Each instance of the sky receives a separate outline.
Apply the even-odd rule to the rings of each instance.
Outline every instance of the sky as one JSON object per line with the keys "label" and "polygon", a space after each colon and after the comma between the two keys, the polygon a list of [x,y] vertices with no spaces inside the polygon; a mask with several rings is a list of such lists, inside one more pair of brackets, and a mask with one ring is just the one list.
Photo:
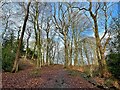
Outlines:
{"label": "sky", "polygon": [[[118,9],[119,11],[118,7],[119,7],[117,3],[116,5],[113,5],[115,6],[111,8],[112,14],[113,17],[117,17],[118,15]],[[84,30],[86,31],[82,32],[82,35],[87,36],[94,37],[94,33],[93,30],[89,29],[91,30]],[[2,27],[2,21],[0,17],[0,42],[2,42],[2,36],[1,38],[2,32],[4,29]],[[63,48],[64,46],[63,42],[64,43],[61,39],[62,38],[58,38],[56,35],[56,40],[60,41],[59,42],[59,48]],[[104,30],[105,29],[99,28],[99,33],[100,37],[102,37]],[[23,21],[19,22],[18,18],[16,16],[15,21],[19,23],[16,24],[20,24],[20,22],[22,26]],[[29,43],[32,43],[32,44],[32,48],[34,44],[31,42],[33,42],[34,39],[29,40],[32,41]],[[3,12],[0,7],[0,13],[3,13]],[[111,19],[109,19],[108,24],[110,24]],[[24,41],[27,39],[25,38],[26,36],[25,34]],[[104,26],[100,26],[98,27],[102,27]],[[0,14],[1,17],[2,14]],[[14,10],[16,13],[15,9]],[[102,20],[101,18],[100,20]],[[32,37],[34,37],[33,35]],[[1,5],[1,4],[0,3],[0,5]],[[24,18],[24,17],[23,16],[23,18]]]}
{"label": "sky", "polygon": [[[115,2],[112,8],[109,9],[112,11],[112,17],[118,17],[118,13],[120,10],[119,11],[120,3],[118,5],[118,2]],[[86,30],[88,31],[84,31],[83,34],[87,36],[94,36],[94,32],[91,30]],[[100,27],[103,27],[103,25],[99,25],[99,32],[100,37],[102,37],[104,32],[104,29]],[[109,27],[109,26],[111,22],[112,18],[110,17],[109,16],[108,23],[108,29]],[[111,4],[113,4],[112,2]],[[97,23],[99,24],[99,22]],[[100,20],[101,22],[101,19]]]}
{"label": "sky", "polygon": [[[118,12],[118,7],[119,7],[117,3],[115,6],[114,4],[114,7],[110,10],[112,10],[112,14],[115,18],[117,16]],[[94,36],[94,34],[92,30],[87,30],[83,32],[83,35],[90,36]],[[0,36],[1,36],[3,30],[2,25],[2,21],[0,17]],[[104,31],[105,30],[100,29],[99,32],[100,37],[101,37]],[[3,12],[0,7],[0,13],[3,13]],[[0,41],[2,41],[2,38],[0,37]],[[0,6],[1,8],[1,4],[0,2]],[[108,24],[111,22],[109,21],[108,20],[109,23]],[[17,22],[17,17],[16,20]],[[1,16],[3,14],[0,15]],[[118,0],[116,0],[116,1],[117,1]]]}
{"label": "sky", "polygon": [[[88,0],[38,0],[36,1],[43,2],[86,2]],[[120,0],[92,0],[92,2],[99,2],[97,1],[104,2],[116,2],[120,1]],[[12,2],[10,1],[15,2],[19,2],[28,1],[26,0],[3,0],[7,2]]]}

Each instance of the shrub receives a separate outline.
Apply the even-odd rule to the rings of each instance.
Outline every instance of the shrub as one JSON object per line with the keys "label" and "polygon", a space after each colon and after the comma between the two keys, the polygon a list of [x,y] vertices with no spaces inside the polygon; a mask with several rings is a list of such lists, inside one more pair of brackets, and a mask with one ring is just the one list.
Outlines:
{"label": "shrub", "polygon": [[[15,59],[17,49],[18,45],[18,40],[16,40],[14,35],[12,33],[11,35],[7,35],[3,38],[2,49],[2,69],[5,71],[11,71],[12,67],[13,67],[13,63]],[[24,41],[21,46],[20,52],[22,53],[24,48]]]}
{"label": "shrub", "polygon": [[116,78],[120,79],[120,53],[112,53],[107,56],[107,61],[108,69]]}
{"label": "shrub", "polygon": [[13,65],[13,61],[15,58],[15,53],[10,45],[9,44],[7,45],[6,46],[2,48],[2,69],[5,71],[11,71]]}

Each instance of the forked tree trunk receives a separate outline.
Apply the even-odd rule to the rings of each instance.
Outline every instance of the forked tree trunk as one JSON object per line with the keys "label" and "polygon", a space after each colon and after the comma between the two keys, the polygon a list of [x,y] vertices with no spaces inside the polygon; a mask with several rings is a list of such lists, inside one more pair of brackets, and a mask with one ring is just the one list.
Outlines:
{"label": "forked tree trunk", "polygon": [[[104,52],[100,39],[98,30],[97,17],[98,16],[94,15],[93,14],[90,10],[90,14],[94,22],[94,33],[96,41],[96,49],[98,60],[99,66],[100,76],[103,77],[104,77],[105,73],[108,72],[106,64]],[[100,57],[99,55],[100,52]]]}
{"label": "forked tree trunk", "polygon": [[16,51],[16,55],[13,67],[11,72],[13,73],[18,71],[19,60],[20,52],[21,45],[23,41],[24,33],[26,28],[26,24],[28,19],[29,13],[29,9],[31,2],[29,2],[27,6],[27,11],[25,17],[23,26],[20,39],[19,38],[17,53]]}
{"label": "forked tree trunk", "polygon": [[[107,43],[108,43],[109,38],[107,39],[104,46],[102,45],[101,40],[101,39],[105,38],[103,36],[100,40],[99,34],[98,27],[97,17],[99,8],[99,6],[95,13],[93,13],[92,8],[92,2],[90,2],[88,11],[89,11],[91,17],[92,17],[94,24],[94,33],[96,41],[96,49],[98,61],[99,65],[100,77],[104,77],[105,73],[108,72],[105,59],[105,55],[104,55]],[[107,18],[106,11],[107,9],[104,10],[105,14],[105,32],[107,29]]]}

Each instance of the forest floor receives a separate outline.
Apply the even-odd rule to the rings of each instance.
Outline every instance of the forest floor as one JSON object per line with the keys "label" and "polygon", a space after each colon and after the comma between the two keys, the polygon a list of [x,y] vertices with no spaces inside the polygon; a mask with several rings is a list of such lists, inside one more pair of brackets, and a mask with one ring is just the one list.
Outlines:
{"label": "forest floor", "polygon": [[28,61],[24,61],[24,64],[22,64],[22,67],[20,71],[16,73],[4,72],[2,74],[2,87],[5,88],[83,88],[87,89],[92,88],[99,90],[99,88],[94,85],[86,80],[84,78],[77,75],[72,75],[69,70],[64,68],[63,65],[55,65],[45,66],[40,69],[36,69],[33,64],[29,63]]}

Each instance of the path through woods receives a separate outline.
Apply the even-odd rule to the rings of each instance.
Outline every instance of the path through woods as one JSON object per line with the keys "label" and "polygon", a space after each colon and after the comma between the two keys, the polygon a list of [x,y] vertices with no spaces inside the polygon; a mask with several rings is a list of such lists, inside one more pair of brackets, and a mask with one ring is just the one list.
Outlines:
{"label": "path through woods", "polygon": [[[25,69],[20,71],[16,73],[13,73],[3,72],[2,77],[3,75],[2,80],[3,88],[32,88],[30,87],[35,88],[94,88],[98,89],[97,88],[87,81],[81,77],[79,76],[73,76],[69,75],[69,74],[66,69],[64,69],[62,65],[57,65],[45,66],[41,68],[41,69],[37,71],[34,67],[34,66],[31,65],[27,66],[28,67],[27,69],[25,65],[24,63],[22,67],[25,67]],[[26,61],[27,63],[29,62],[27,61]]]}

